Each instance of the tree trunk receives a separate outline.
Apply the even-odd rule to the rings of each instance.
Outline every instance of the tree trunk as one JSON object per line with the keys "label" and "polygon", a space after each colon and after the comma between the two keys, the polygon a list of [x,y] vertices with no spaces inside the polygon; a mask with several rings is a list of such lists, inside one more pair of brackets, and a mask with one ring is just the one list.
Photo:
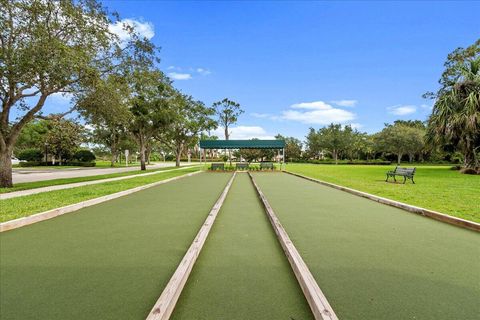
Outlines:
{"label": "tree trunk", "polygon": [[464,155],[464,167],[467,168],[472,168],[472,169],[476,167],[476,163],[475,154],[474,150],[466,149]]}
{"label": "tree trunk", "polygon": [[398,153],[397,156],[397,164],[400,165],[401,163],[402,154],[400,153]]}
{"label": "tree trunk", "polygon": [[[0,124],[0,130],[2,134],[0,138],[0,187],[13,187],[12,176],[12,166],[11,162],[12,150],[23,127],[33,119],[35,114],[40,111],[43,106],[48,95],[42,93],[42,94],[34,107],[27,112],[17,123],[10,128],[9,123],[9,110],[15,105],[18,100],[12,99],[7,99],[10,101],[2,103],[2,120]],[[5,135],[7,131],[11,132],[7,136]]]}
{"label": "tree trunk", "polygon": [[116,160],[118,155],[117,154],[116,144],[117,143],[113,142],[110,147],[111,153],[111,167],[114,167],[115,163]]}
{"label": "tree trunk", "polygon": [[8,147],[7,148],[1,148],[0,153],[0,187],[13,187],[12,174],[11,152]]}
{"label": "tree trunk", "polygon": [[176,158],[176,167],[180,167],[180,163],[181,153],[183,148],[182,145],[178,145],[176,148],[175,152]]}
{"label": "tree trunk", "polygon": [[151,164],[150,159],[151,152],[150,148],[146,148],[146,160],[148,165],[150,165]]}
{"label": "tree trunk", "polygon": [[409,154],[409,163],[412,163],[413,161],[414,155],[413,154]]}
{"label": "tree trunk", "polygon": [[111,160],[111,167],[114,167],[115,162],[117,155],[113,152],[112,151]]}
{"label": "tree trunk", "polygon": [[338,165],[338,155],[336,151],[334,149],[333,153],[335,161],[335,164]]}
{"label": "tree trunk", "polygon": [[142,137],[138,140],[140,140],[140,154],[141,170],[144,171],[146,170],[145,155],[146,148],[145,147],[145,143],[143,137]]}
{"label": "tree trunk", "polygon": [[465,137],[464,147],[464,151],[463,156],[464,154],[463,165],[466,168],[476,169],[475,168],[477,165],[477,161],[475,153],[475,149],[474,145],[471,140],[467,137],[466,139]]}

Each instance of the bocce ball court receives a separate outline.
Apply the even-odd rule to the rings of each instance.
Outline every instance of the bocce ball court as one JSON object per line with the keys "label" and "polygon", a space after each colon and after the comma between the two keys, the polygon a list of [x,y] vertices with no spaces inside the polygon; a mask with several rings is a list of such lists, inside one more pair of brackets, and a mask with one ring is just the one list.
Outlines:
{"label": "bocce ball court", "polygon": [[[480,239],[477,232],[421,216],[279,171],[271,172],[199,173],[44,221],[1,233],[0,240],[1,288],[0,307],[4,319],[245,319],[476,319],[480,313],[479,295]],[[314,311],[319,300],[326,310]]]}

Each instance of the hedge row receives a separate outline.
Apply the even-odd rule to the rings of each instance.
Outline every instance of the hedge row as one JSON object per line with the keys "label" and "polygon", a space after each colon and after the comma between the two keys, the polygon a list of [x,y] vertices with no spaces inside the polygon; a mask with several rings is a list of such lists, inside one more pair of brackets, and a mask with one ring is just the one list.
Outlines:
{"label": "hedge row", "polygon": [[[19,163],[20,167],[44,166],[60,166],[58,162],[54,164],[51,162],[46,163],[41,161],[27,161],[25,162],[21,162]],[[69,161],[71,162],[62,162],[61,166],[72,166],[89,167],[95,167],[97,163],[93,162],[75,162]]]}
{"label": "hedge row", "polygon": [[[370,161],[362,160],[339,160],[338,163],[340,165],[350,165],[354,164],[359,165],[391,165],[392,163],[391,161],[379,160],[368,160]],[[322,164],[336,164],[335,160],[327,159],[329,160],[305,160],[291,161],[294,163],[301,163]]]}

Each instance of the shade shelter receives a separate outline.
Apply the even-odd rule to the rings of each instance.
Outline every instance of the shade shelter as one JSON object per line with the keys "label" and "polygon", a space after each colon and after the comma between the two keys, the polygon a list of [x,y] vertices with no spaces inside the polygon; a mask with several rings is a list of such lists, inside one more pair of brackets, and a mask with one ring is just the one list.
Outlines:
{"label": "shade shelter", "polygon": [[200,149],[206,163],[206,153],[203,151],[206,149],[271,149],[282,150],[282,164],[284,163],[285,157],[285,140],[200,140]]}

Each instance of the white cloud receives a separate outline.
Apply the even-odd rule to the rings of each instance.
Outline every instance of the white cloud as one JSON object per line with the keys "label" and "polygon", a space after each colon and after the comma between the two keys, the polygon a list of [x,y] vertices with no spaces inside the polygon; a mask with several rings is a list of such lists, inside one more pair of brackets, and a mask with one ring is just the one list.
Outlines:
{"label": "white cloud", "polygon": [[198,68],[197,67],[196,72],[202,75],[207,75],[211,74],[211,71],[207,69],[203,68]]}
{"label": "white cloud", "polygon": [[399,116],[412,114],[416,112],[417,109],[416,106],[412,105],[398,105],[387,108],[389,111],[390,109],[390,113],[394,115],[399,115]]}
{"label": "white cloud", "polygon": [[149,39],[153,38],[155,34],[154,29],[154,25],[149,22],[142,22],[131,18],[127,18],[120,21],[115,22],[114,24],[110,24],[109,29],[110,31],[118,36],[121,42],[129,41],[130,37],[130,32],[126,30],[126,26],[133,28],[135,32],[139,34],[142,37]]}
{"label": "white cloud", "polygon": [[172,65],[170,66],[169,67],[168,65],[167,70],[172,70],[176,69],[176,67]]}
{"label": "white cloud", "polygon": [[255,113],[250,113],[250,115],[256,118],[267,119],[274,120],[278,120],[281,119],[277,116],[272,114],[266,113],[259,113],[253,112]]}
{"label": "white cloud", "polygon": [[364,127],[363,126],[363,125],[359,123],[350,123],[349,125],[353,128],[351,129],[356,129],[358,130]]}
{"label": "white cloud", "polygon": [[69,93],[65,93],[57,92],[50,95],[51,100],[55,100],[55,102],[60,103],[70,103],[72,98],[73,98],[73,94]]}
{"label": "white cloud", "polygon": [[183,73],[172,72],[168,73],[168,75],[169,77],[175,80],[188,80],[192,79],[192,75],[188,73]]}
{"label": "white cloud", "polygon": [[282,112],[282,117],[283,119],[301,122],[307,124],[315,124],[326,125],[332,123],[345,123],[354,119],[355,119],[355,114],[351,112],[342,109],[336,108],[322,101],[316,101],[312,102],[306,102],[294,104],[290,107],[293,109],[304,109],[309,111],[287,110]]}
{"label": "white cloud", "polygon": [[267,118],[271,115],[267,113],[251,113],[252,116],[258,118]]}
{"label": "white cloud", "polygon": [[322,101],[314,101],[312,102],[304,102],[291,105],[291,108],[298,109],[308,109],[321,110],[325,110],[332,109],[332,106]]}
{"label": "white cloud", "polygon": [[[255,138],[262,139],[275,139],[274,135],[268,135],[265,129],[259,126],[238,126],[229,128],[230,134],[230,139],[235,140],[246,140]],[[212,133],[220,138],[218,139],[224,139],[224,127],[219,127]]]}
{"label": "white cloud", "polygon": [[355,107],[358,102],[357,100],[335,100],[330,102],[338,106],[345,107]]}
{"label": "white cloud", "polygon": [[422,104],[422,105],[419,106],[423,109],[430,110],[431,110],[433,109],[433,105]]}

